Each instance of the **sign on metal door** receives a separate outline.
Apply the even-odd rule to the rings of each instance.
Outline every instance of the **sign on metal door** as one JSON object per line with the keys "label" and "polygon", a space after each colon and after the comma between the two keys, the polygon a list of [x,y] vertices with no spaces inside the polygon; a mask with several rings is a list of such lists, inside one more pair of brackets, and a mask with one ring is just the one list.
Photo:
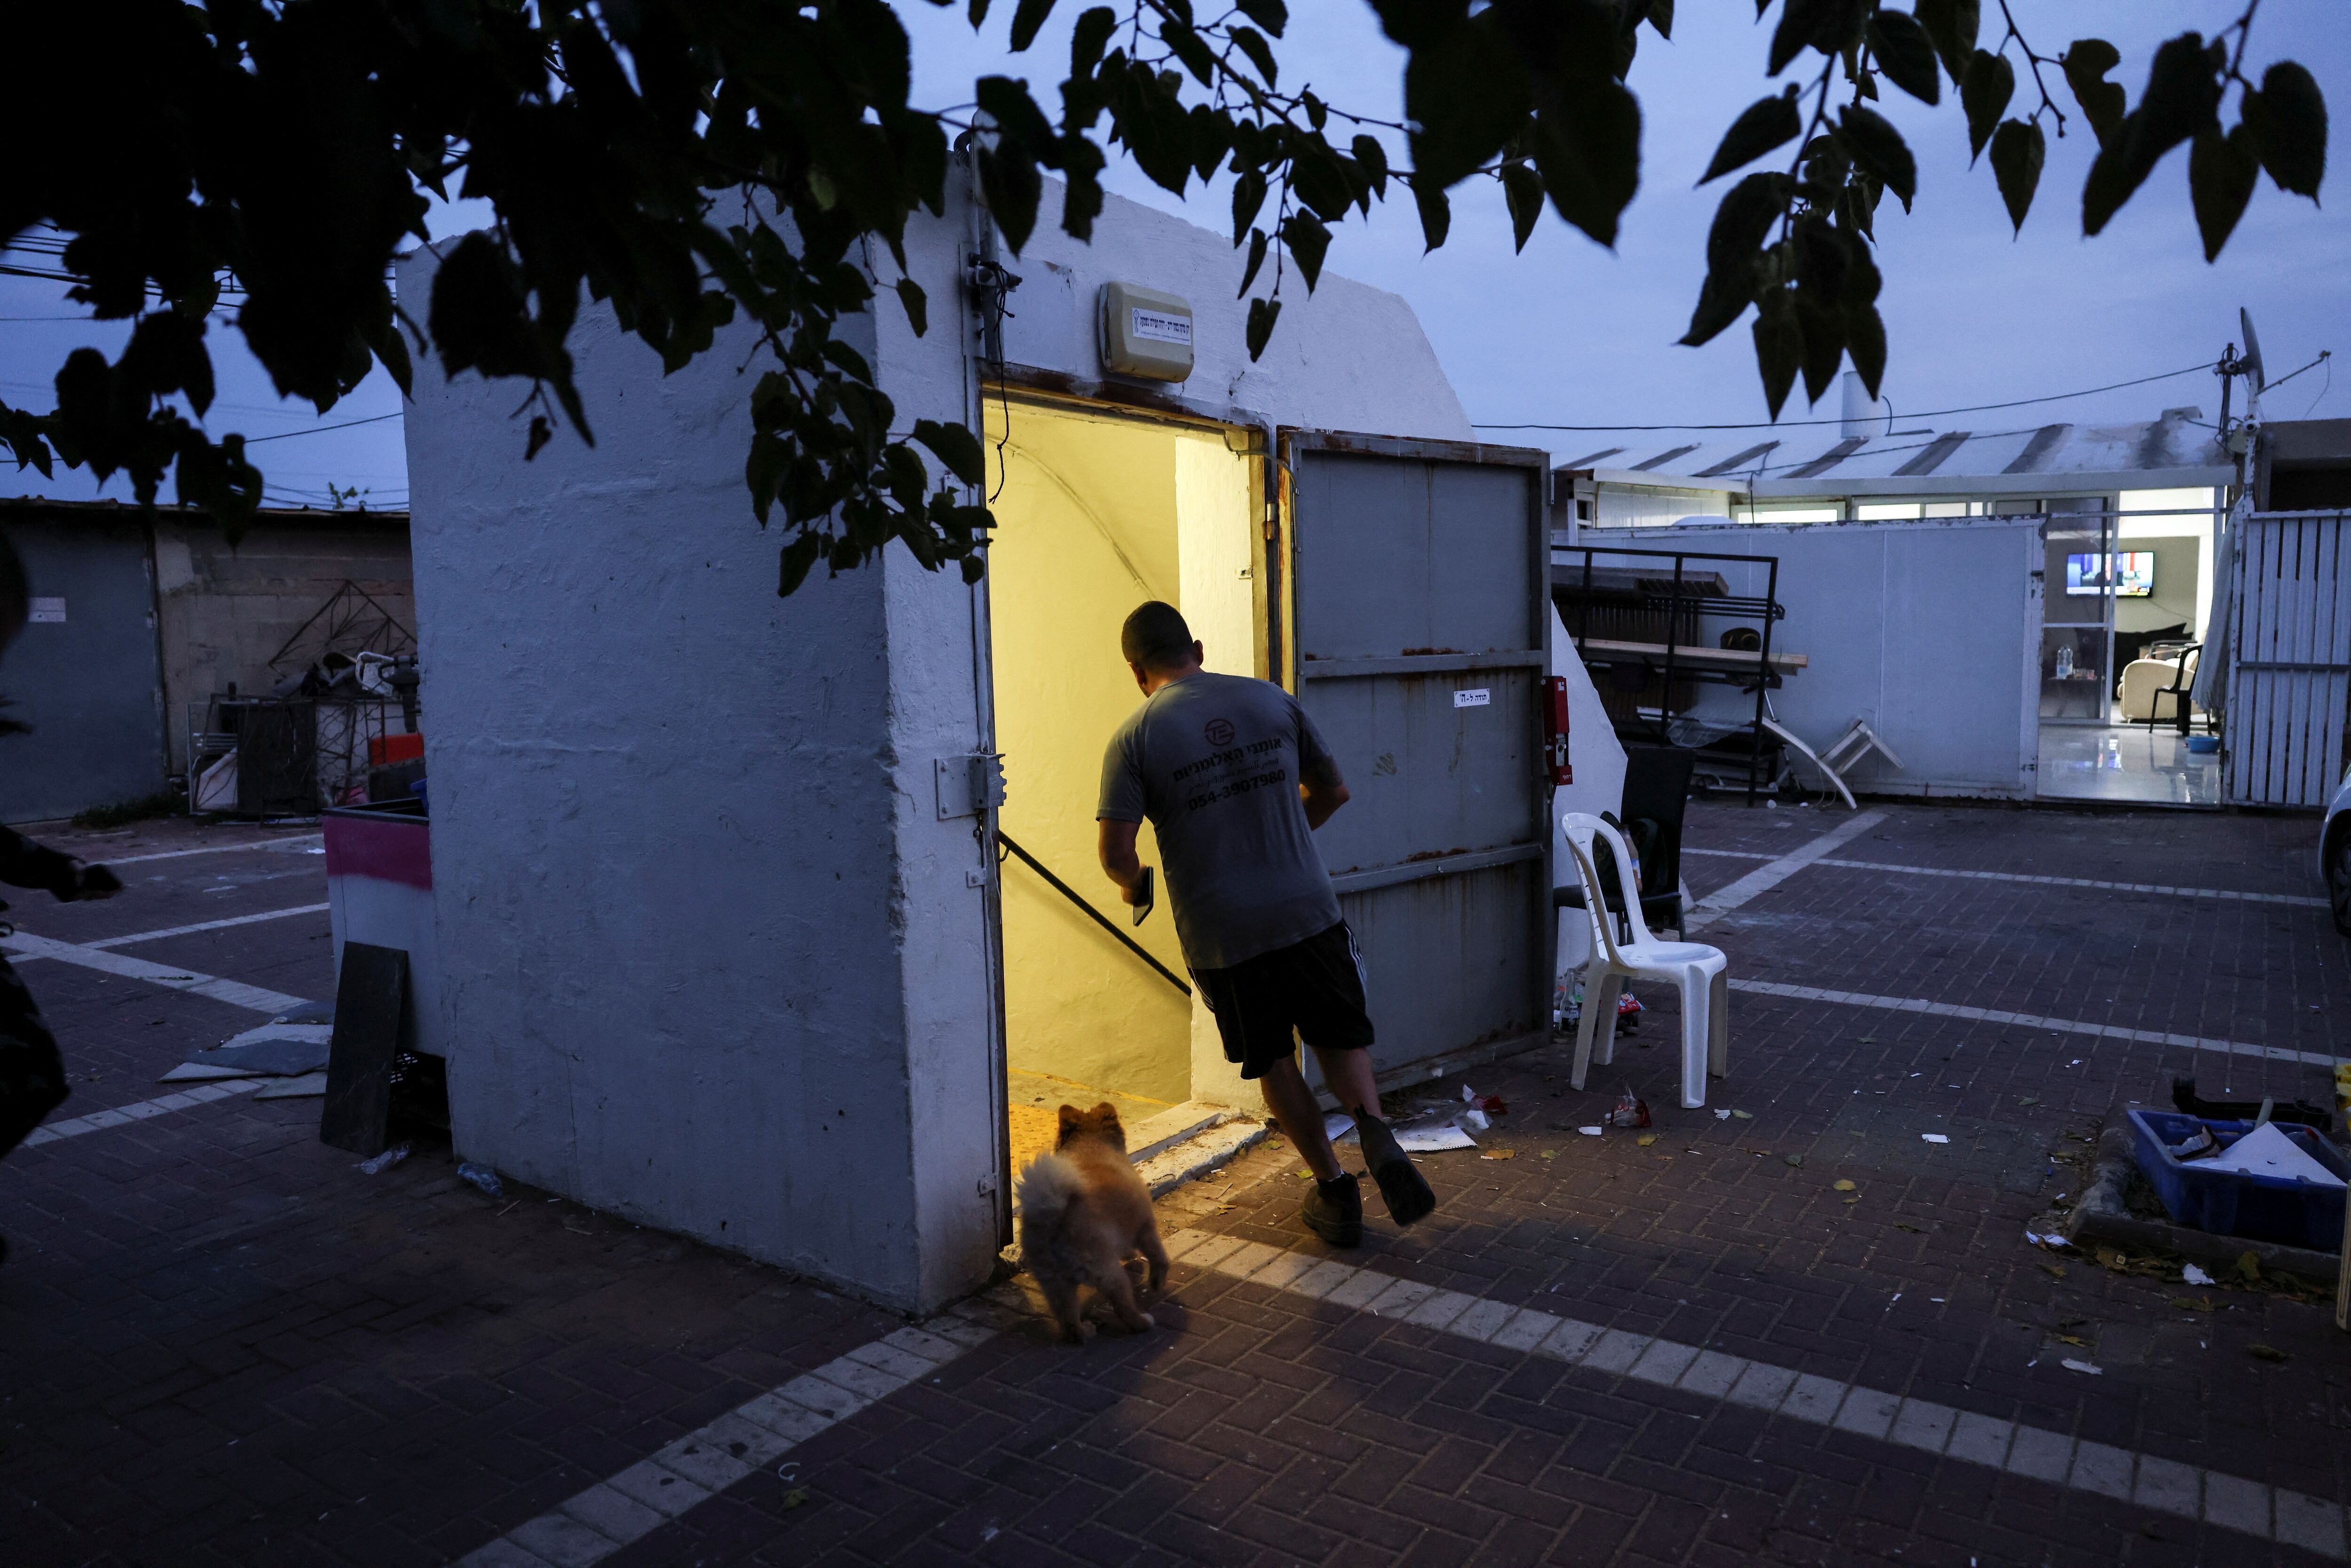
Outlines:
{"label": "sign on metal door", "polygon": [[2341,513],[2254,514],[2243,517],[2234,525],[2235,582],[2228,625],[2231,664],[2226,716],[2225,797],[2231,804],[2316,807],[2324,805],[2344,768],[2346,706],[2351,705],[2351,518]]}
{"label": "sign on metal door", "polygon": [[1540,695],[1549,668],[1548,536],[1542,493],[1547,458],[1539,451],[1317,433],[1290,433],[1285,443],[1290,475],[1296,691],[1336,757],[1353,799],[1316,836],[1362,953],[1380,1071],[1484,1053],[1548,1038],[1552,946],[1548,781],[1542,765]]}

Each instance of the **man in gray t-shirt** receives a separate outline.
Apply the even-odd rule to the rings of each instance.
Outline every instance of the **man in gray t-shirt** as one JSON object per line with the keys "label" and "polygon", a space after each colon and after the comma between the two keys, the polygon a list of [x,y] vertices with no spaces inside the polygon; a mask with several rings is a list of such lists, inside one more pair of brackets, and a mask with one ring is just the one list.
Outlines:
{"label": "man in gray t-shirt", "polygon": [[1365,1010],[1361,959],[1311,833],[1348,800],[1346,787],[1319,732],[1292,695],[1271,683],[1205,672],[1202,648],[1174,607],[1154,601],[1136,609],[1123,628],[1122,649],[1147,701],[1113,735],[1105,754],[1098,821],[1102,866],[1132,904],[1146,873],[1135,853],[1139,822],[1151,821],[1163,854],[1179,940],[1200,995],[1216,1017],[1228,1058],[1259,1086],[1268,1106],[1319,1180],[1304,1208],[1307,1226],[1334,1246],[1353,1247],[1362,1239],[1362,1200],[1356,1176],[1343,1171],[1325,1134],[1322,1113],[1298,1063],[1296,1040],[1314,1050],[1326,1084],[1356,1119],[1368,1166],[1398,1224],[1411,1224],[1435,1208],[1434,1196],[1382,1118],[1368,1051],[1374,1031]]}

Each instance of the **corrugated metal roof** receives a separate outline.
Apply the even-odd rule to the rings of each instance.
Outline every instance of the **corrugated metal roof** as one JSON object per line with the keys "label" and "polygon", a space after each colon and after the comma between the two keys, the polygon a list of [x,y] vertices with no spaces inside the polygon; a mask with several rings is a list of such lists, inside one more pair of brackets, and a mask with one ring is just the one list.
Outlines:
{"label": "corrugated metal roof", "polygon": [[2149,488],[2219,484],[2232,463],[2199,408],[2172,408],[2153,421],[2091,427],[2055,423],[1981,431],[1911,429],[1846,437],[1833,429],[1793,432],[1782,439],[1758,443],[1752,431],[1667,448],[1623,468],[1599,466],[1600,460],[1629,449],[1598,453],[1568,466],[1591,469],[1600,481],[1616,476],[1648,485],[1696,482],[1698,487],[1751,489],[1754,494],[1929,493],[1939,486],[1981,491],[1989,481],[2029,475],[2063,485],[2069,479],[2092,484],[2118,479]]}

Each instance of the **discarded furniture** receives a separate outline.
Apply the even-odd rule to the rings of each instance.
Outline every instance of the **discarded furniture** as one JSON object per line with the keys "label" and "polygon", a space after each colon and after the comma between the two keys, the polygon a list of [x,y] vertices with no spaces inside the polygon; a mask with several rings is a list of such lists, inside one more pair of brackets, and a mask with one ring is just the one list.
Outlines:
{"label": "discarded furniture", "polygon": [[[1592,925],[1593,957],[1584,975],[1584,996],[1571,1081],[1581,1091],[1594,1056],[1603,1066],[1612,1062],[1617,999],[1626,978],[1643,977],[1672,982],[1679,993],[1682,1022],[1681,1103],[1686,1109],[1704,1106],[1708,1073],[1727,1073],[1729,1019],[1727,959],[1719,949],[1700,944],[1661,941],[1651,935],[1623,871],[1632,859],[1621,834],[1600,819],[1585,813],[1566,813],[1562,821],[1584,894],[1585,910]],[[1633,936],[1620,943],[1607,912],[1612,906],[1595,864],[1595,844],[1604,844],[1614,858],[1618,906]]]}
{"label": "discarded furniture", "polygon": [[[2346,1218],[2346,1181],[2351,1172],[2342,1154],[2318,1131],[2298,1124],[2218,1120],[2131,1107],[2128,1112],[2137,1165],[2174,1220],[2210,1233],[2270,1240],[2313,1249],[2333,1250],[2341,1245]],[[2289,1158],[2304,1174],[2268,1174],[2257,1168],[2230,1168],[2229,1155],[2254,1134],[2283,1142]],[[2171,1152],[2205,1131],[2220,1145],[2218,1156],[2182,1159]]]}
{"label": "discarded furniture", "polygon": [[[1687,550],[1658,550],[1598,546],[1554,546],[1551,580],[1552,601],[1594,682],[1618,736],[1629,744],[1670,747],[1686,744],[1689,713],[1705,685],[1727,685],[1755,698],[1751,718],[1737,726],[1705,724],[1703,747],[1719,752],[1727,774],[1744,774],[1749,802],[1777,775],[1779,739],[1767,727],[1767,692],[1808,667],[1808,658],[1771,647],[1772,628],[1786,613],[1777,599],[1778,558]],[[1761,595],[1733,593],[1724,575],[1703,562],[1732,562],[1763,569],[1764,591]]]}
{"label": "discarded furniture", "polygon": [[1843,777],[1844,771],[1864,759],[1872,749],[1878,752],[1898,769],[1905,765],[1865,721],[1857,717],[1839,739],[1815,754],[1801,738],[1769,716],[1763,726],[1791,747],[1809,760],[1842,799],[1848,809],[1857,809],[1857,804]]}

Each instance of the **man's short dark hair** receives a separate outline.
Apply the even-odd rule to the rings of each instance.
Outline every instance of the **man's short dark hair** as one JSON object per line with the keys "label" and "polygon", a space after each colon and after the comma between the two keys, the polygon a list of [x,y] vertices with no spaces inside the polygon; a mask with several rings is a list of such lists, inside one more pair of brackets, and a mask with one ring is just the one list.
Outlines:
{"label": "man's short dark hair", "polygon": [[1154,600],[1137,607],[1124,622],[1120,641],[1123,656],[1129,663],[1149,670],[1167,670],[1190,663],[1194,638],[1180,612],[1172,605]]}

